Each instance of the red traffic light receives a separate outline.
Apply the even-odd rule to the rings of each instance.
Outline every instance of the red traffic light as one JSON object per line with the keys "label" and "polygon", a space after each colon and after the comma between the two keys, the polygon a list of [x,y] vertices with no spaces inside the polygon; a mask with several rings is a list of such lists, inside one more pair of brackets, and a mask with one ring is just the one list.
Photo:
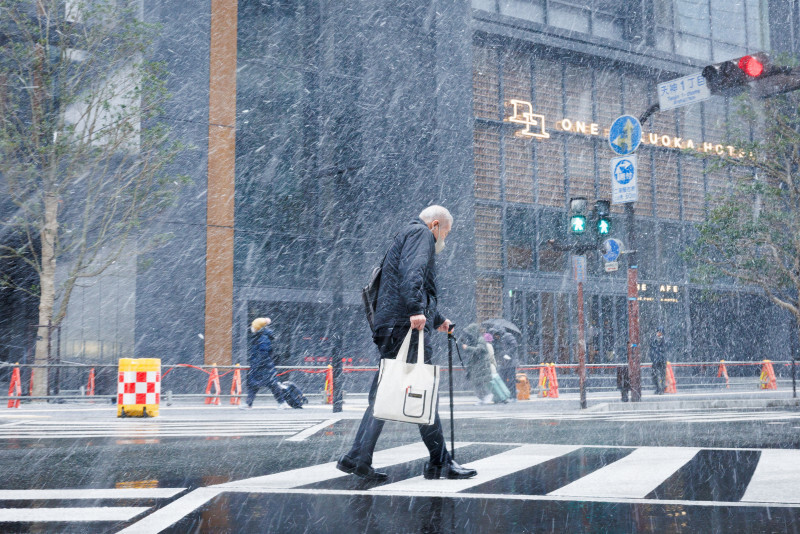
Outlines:
{"label": "red traffic light", "polygon": [[750,55],[739,58],[738,66],[744,73],[753,78],[756,78],[760,76],[764,73],[764,64],[756,57]]}

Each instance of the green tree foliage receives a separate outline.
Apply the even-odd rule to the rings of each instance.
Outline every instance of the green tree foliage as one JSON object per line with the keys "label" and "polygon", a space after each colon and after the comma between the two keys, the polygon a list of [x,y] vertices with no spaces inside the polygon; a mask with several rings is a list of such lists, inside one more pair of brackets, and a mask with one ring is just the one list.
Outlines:
{"label": "green tree foliage", "polygon": [[739,159],[724,159],[712,164],[719,168],[732,167],[745,170],[733,173],[737,178],[724,198],[709,199],[714,206],[705,222],[697,227],[699,238],[686,252],[686,258],[693,267],[693,277],[704,284],[726,279],[730,282],[759,287],[772,302],[793,314],[800,324],[800,188],[800,94],[788,93],[761,101],[747,97],[737,100],[741,110],[729,126],[733,142],[747,157]]}

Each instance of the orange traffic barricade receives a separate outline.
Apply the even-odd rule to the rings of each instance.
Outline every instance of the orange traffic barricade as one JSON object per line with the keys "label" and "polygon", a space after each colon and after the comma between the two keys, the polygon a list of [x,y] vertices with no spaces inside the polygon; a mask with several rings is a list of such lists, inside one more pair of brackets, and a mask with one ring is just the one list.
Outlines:
{"label": "orange traffic barricade", "polygon": [[87,396],[95,396],[95,377],[94,368],[90,368],[89,375],[87,384],[87,388],[86,392]]}
{"label": "orange traffic barricade", "polygon": [[539,396],[542,397],[546,397],[548,392],[548,374],[546,364],[542,364],[544,365],[539,366],[539,378],[538,382]]}
{"label": "orange traffic barricade", "polygon": [[326,371],[325,376],[324,391],[326,399],[326,404],[333,404],[333,374],[332,367],[333,366],[329,365]]}
{"label": "orange traffic barricade", "polygon": [[21,383],[20,370],[18,366],[15,366],[13,370],[8,392],[8,397],[16,397],[16,399],[9,399],[8,404],[8,408],[20,408],[20,402],[19,397],[21,396],[22,388]]}
{"label": "orange traffic barricade", "polygon": [[548,390],[548,397],[553,398],[559,398],[558,383],[555,364],[549,364],[549,378],[550,386]]}
{"label": "orange traffic barricade", "polygon": [[760,376],[760,389],[777,389],[777,383],[772,364],[771,360],[763,360],[762,366],[762,370]]}
{"label": "orange traffic barricade", "polygon": [[242,384],[241,379],[241,371],[239,368],[239,364],[237,364],[235,369],[233,373],[233,377],[231,387],[231,392],[230,405],[240,405],[241,401]]}
{"label": "orange traffic barricade", "polygon": [[[205,392],[207,396],[205,400],[205,404],[209,404],[220,405],[221,403],[220,398],[221,390],[219,374],[215,364],[211,370]],[[214,393],[211,393],[212,387],[215,389]]]}
{"label": "orange traffic barricade", "polygon": [[726,388],[729,388],[729,378],[726,367],[725,362],[725,360],[720,360],[720,365],[719,365],[717,377],[724,377],[726,382]]}
{"label": "orange traffic barricade", "polygon": [[676,382],[672,368],[671,363],[667,361],[666,366],[666,382],[665,393],[677,393],[676,386]]}

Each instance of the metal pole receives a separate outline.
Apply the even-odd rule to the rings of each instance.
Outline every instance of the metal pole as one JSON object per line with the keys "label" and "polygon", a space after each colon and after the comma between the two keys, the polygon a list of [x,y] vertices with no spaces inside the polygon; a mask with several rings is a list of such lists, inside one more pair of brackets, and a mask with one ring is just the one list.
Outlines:
{"label": "metal pole", "polygon": [[332,299],[334,313],[337,318],[336,331],[333,342],[332,351],[332,381],[333,403],[332,412],[337,413],[342,412],[343,399],[342,390],[343,366],[342,362],[343,354],[343,343],[342,332],[338,329],[340,328],[339,317],[343,309],[343,289],[340,275],[336,283]]}
{"label": "metal pole", "polygon": [[792,378],[793,394],[793,398],[797,398],[796,379],[796,359],[793,355],[792,360]]}
{"label": "metal pole", "polygon": [[587,408],[585,383],[586,381],[586,351],[584,321],[584,309],[583,286],[583,282],[579,281],[577,285],[578,333],[579,384],[580,398],[580,408],[583,409]]}
{"label": "metal pole", "polygon": [[628,351],[628,359],[629,377],[631,388],[631,400],[638,403],[641,398],[641,360],[639,342],[638,278],[638,268],[635,245],[635,220],[633,203],[627,203],[625,207],[628,229],[628,272],[627,287],[629,336]]}
{"label": "metal pole", "polygon": [[449,384],[450,406],[450,421],[451,443],[451,447],[450,454],[452,459],[455,460],[454,433],[454,407],[453,390],[454,392],[453,377],[452,352],[453,348],[453,333],[454,325],[451,325],[448,331],[448,360]]}

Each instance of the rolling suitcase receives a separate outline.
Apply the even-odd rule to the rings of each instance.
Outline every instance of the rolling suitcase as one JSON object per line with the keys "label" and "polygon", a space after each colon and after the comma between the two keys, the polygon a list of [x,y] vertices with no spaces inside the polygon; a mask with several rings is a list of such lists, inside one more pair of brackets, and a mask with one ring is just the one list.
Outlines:
{"label": "rolling suitcase", "polygon": [[293,408],[302,409],[304,404],[308,403],[308,399],[303,394],[301,390],[291,381],[287,381],[285,382],[280,382],[280,386],[284,391],[284,400]]}
{"label": "rolling suitcase", "polygon": [[511,396],[511,393],[499,374],[493,374],[490,384],[492,394],[496,403],[504,403],[508,401]]}

